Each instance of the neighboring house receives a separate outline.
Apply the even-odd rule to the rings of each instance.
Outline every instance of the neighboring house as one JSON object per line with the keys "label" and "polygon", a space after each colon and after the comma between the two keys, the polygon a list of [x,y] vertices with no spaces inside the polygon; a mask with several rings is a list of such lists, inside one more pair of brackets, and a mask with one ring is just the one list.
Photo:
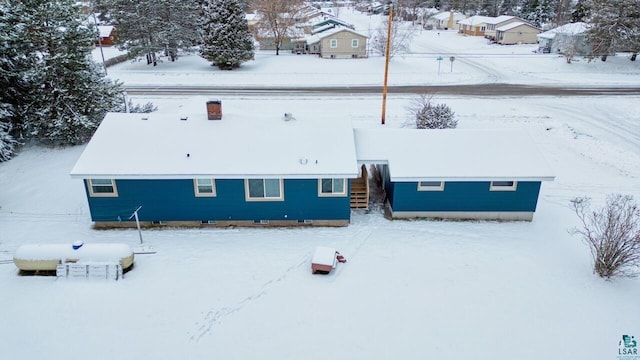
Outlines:
{"label": "neighboring house", "polygon": [[96,40],[95,44],[105,46],[111,46],[116,43],[118,38],[115,26],[100,25],[97,26],[100,40]]}
{"label": "neighboring house", "polygon": [[513,22],[496,29],[496,42],[503,45],[524,44],[534,44],[538,42],[537,36],[541,30],[527,23],[521,22]]}
{"label": "neighboring house", "polygon": [[458,21],[458,32],[462,34],[473,36],[484,36],[487,28],[487,22],[491,21],[494,17],[482,16],[477,15]]}
{"label": "neighboring house", "polygon": [[423,218],[522,220],[531,220],[536,207],[542,181],[549,181],[555,178],[527,133],[509,130],[436,130],[382,129],[355,129],[358,162],[375,163],[382,181],[391,218]]}
{"label": "neighboring house", "polygon": [[349,28],[336,27],[310,36],[305,37],[296,41],[297,49],[304,47],[304,53],[317,54],[324,58],[340,59],[349,58],[367,58],[367,44],[368,36],[355,31]]}
{"label": "neighboring house", "polygon": [[71,176],[83,180],[92,219],[97,227],[131,226],[131,216],[134,210],[141,206],[138,216],[143,225],[194,225],[208,224],[220,226],[237,225],[292,225],[303,224],[345,226],[350,220],[350,188],[352,180],[357,178],[359,170],[356,159],[353,131],[348,122],[315,123],[277,118],[248,119],[227,114],[220,120],[208,120],[203,110],[202,115],[185,117],[169,114],[108,113],[71,171]]}
{"label": "neighboring house", "polygon": [[537,36],[539,44],[539,52],[550,53],[564,53],[568,51],[572,51],[574,55],[583,56],[591,54],[592,48],[586,41],[585,33],[587,29],[587,24],[580,22],[575,23],[570,23],[541,33]]}
{"label": "neighboring house", "polygon": [[427,20],[427,26],[431,25],[430,26],[436,29],[442,29],[446,30],[458,28],[458,22],[465,19],[466,17],[464,14],[451,11],[447,12],[442,12],[432,16],[432,17]]}
{"label": "neighboring house", "polygon": [[496,35],[497,29],[502,27],[511,23],[520,22],[524,23],[525,21],[521,19],[514,16],[504,15],[496,17],[492,17],[486,21],[486,28],[484,36],[492,41],[496,41],[497,37]]}
{"label": "neighboring house", "polygon": [[[231,114],[220,120],[209,120],[203,113],[195,115],[108,113],[71,171],[72,178],[82,179],[95,228],[136,226],[132,216],[135,210],[142,225],[201,226],[329,225],[344,226],[350,222],[351,207],[368,206],[368,184],[365,164],[375,164],[380,173],[392,218],[420,217],[474,219],[532,220],[542,181],[554,178],[528,135],[515,131],[475,130],[428,130],[385,128],[353,129],[347,122],[335,120],[309,121],[297,120],[286,114],[284,118],[248,118]],[[213,115],[222,113],[207,109]]]}

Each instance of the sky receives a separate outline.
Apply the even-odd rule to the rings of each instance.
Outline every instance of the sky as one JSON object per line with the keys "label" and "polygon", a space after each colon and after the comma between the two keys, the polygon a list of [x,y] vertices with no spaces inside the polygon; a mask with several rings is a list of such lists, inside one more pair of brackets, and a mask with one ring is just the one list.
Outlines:
{"label": "sky", "polygon": [[[602,280],[592,273],[588,247],[569,231],[579,223],[568,202],[576,196],[590,196],[598,206],[614,191],[640,198],[640,96],[548,97],[460,97],[435,94],[434,100],[449,105],[456,114],[460,129],[513,129],[527,131],[556,176],[555,181],[543,183],[536,213],[532,222],[388,221],[379,204],[373,203],[369,211],[353,210],[350,226],[337,228],[307,228],[149,229],[142,232],[145,247],[155,249],[155,254],[136,255],[134,268],[120,281],[77,280],[42,276],[20,276],[11,260],[16,250],[23,244],[121,243],[140,249],[137,230],[93,230],[81,180],[68,176],[85,146],[56,149],[28,146],[13,160],[0,164],[0,289],[0,350],[6,358],[95,359],[173,359],[177,358],[270,359],[470,359],[617,359],[622,335],[640,336],[640,279]],[[425,54],[393,58],[390,83],[513,83],[627,86],[639,84],[640,68],[622,55],[600,62],[577,61],[571,64],[554,55],[532,55],[533,45],[500,46],[450,32],[418,31],[411,49]],[[195,56],[183,56],[175,63],[164,62],[155,68],[139,62],[128,62],[108,69],[109,75],[128,84],[221,84],[283,85],[308,84],[380,84],[383,70],[381,57],[358,60],[325,60],[307,56],[260,52],[254,61],[233,72],[221,72]],[[356,127],[380,128],[380,95],[239,94],[220,93],[224,114],[275,119],[290,111],[300,121],[342,120]],[[207,96],[133,96],[134,102],[154,101],[161,112],[186,114],[204,112]],[[311,259],[317,246],[333,247],[348,259],[329,275],[311,275]],[[388,100],[386,127],[413,128],[408,108],[415,95],[391,95]],[[340,15],[362,29],[379,20],[341,9]],[[437,73],[435,54],[456,54],[453,71]]]}

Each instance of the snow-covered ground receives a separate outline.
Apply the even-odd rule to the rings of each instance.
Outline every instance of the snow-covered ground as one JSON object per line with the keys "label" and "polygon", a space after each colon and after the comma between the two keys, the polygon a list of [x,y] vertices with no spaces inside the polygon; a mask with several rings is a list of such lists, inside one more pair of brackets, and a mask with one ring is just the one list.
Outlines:
{"label": "snow-covered ground", "polygon": [[[532,222],[388,221],[377,207],[369,213],[354,211],[349,227],[288,229],[170,229],[142,231],[145,243],[155,248],[157,254],[136,256],[135,267],[122,281],[85,281],[19,276],[10,259],[20,244],[122,242],[135,247],[139,242],[136,230],[92,230],[82,183],[67,176],[84,147],[60,149],[28,148],[12,161],[0,164],[0,351],[2,358],[99,359],[325,359],[616,359],[622,334],[640,337],[640,280],[632,279],[603,280],[592,274],[588,248],[567,230],[579,224],[568,203],[575,196],[591,196],[598,205],[613,191],[640,197],[640,96],[489,98],[435,96],[435,100],[450,105],[459,118],[459,128],[515,128],[528,130],[558,177],[543,184],[538,208]],[[301,56],[262,54],[238,71],[221,72],[192,56],[154,67],[129,62],[109,69],[109,75],[131,84],[307,84],[316,74],[315,83],[340,84],[381,84],[382,58],[338,61]],[[563,58],[541,56],[558,71],[527,67],[530,56],[501,56],[476,60],[492,64],[483,68],[475,61],[454,63],[454,73],[437,75],[432,59],[394,58],[389,83],[413,83],[423,75],[428,82],[506,82],[592,84],[638,85],[639,65],[621,57],[606,62],[565,64]],[[298,121],[321,121],[324,117],[339,118],[361,127],[380,127],[380,96],[223,96],[223,112],[271,116],[292,112]],[[504,50],[530,52],[531,46],[495,47],[479,39],[425,31],[414,43],[458,53],[496,53]],[[328,276],[311,275],[310,262],[315,246],[333,246],[349,260]],[[187,113],[205,110],[206,97],[134,97],[137,102],[153,101],[161,111]],[[386,127],[412,126],[406,111],[413,96],[389,96]]]}

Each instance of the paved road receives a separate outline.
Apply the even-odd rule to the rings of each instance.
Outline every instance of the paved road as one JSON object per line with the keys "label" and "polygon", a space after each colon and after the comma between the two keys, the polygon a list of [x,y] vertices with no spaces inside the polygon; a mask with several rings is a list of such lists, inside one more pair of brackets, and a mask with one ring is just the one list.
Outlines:
{"label": "paved road", "polygon": [[[388,94],[420,94],[425,93],[468,96],[483,96],[490,97],[505,96],[514,97],[537,96],[579,96],[618,95],[640,95],[640,87],[560,87],[505,84],[475,84],[471,85],[395,86],[388,87]],[[129,86],[125,88],[129,95],[206,95],[235,94],[240,95],[281,94],[300,95],[319,94],[371,94],[382,93],[382,86],[289,87],[248,86],[230,87],[206,86],[182,86],[149,85],[145,86]]]}

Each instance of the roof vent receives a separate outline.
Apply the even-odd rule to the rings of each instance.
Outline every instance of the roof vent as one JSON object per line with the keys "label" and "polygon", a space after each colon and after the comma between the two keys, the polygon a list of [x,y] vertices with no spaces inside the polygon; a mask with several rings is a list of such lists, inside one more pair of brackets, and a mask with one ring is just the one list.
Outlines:
{"label": "roof vent", "polygon": [[284,119],[284,121],[288,121],[295,120],[295,119],[292,114],[293,113],[284,113],[283,121]]}
{"label": "roof vent", "polygon": [[189,118],[187,116],[183,116],[181,117],[180,118],[181,121],[185,121]]}

